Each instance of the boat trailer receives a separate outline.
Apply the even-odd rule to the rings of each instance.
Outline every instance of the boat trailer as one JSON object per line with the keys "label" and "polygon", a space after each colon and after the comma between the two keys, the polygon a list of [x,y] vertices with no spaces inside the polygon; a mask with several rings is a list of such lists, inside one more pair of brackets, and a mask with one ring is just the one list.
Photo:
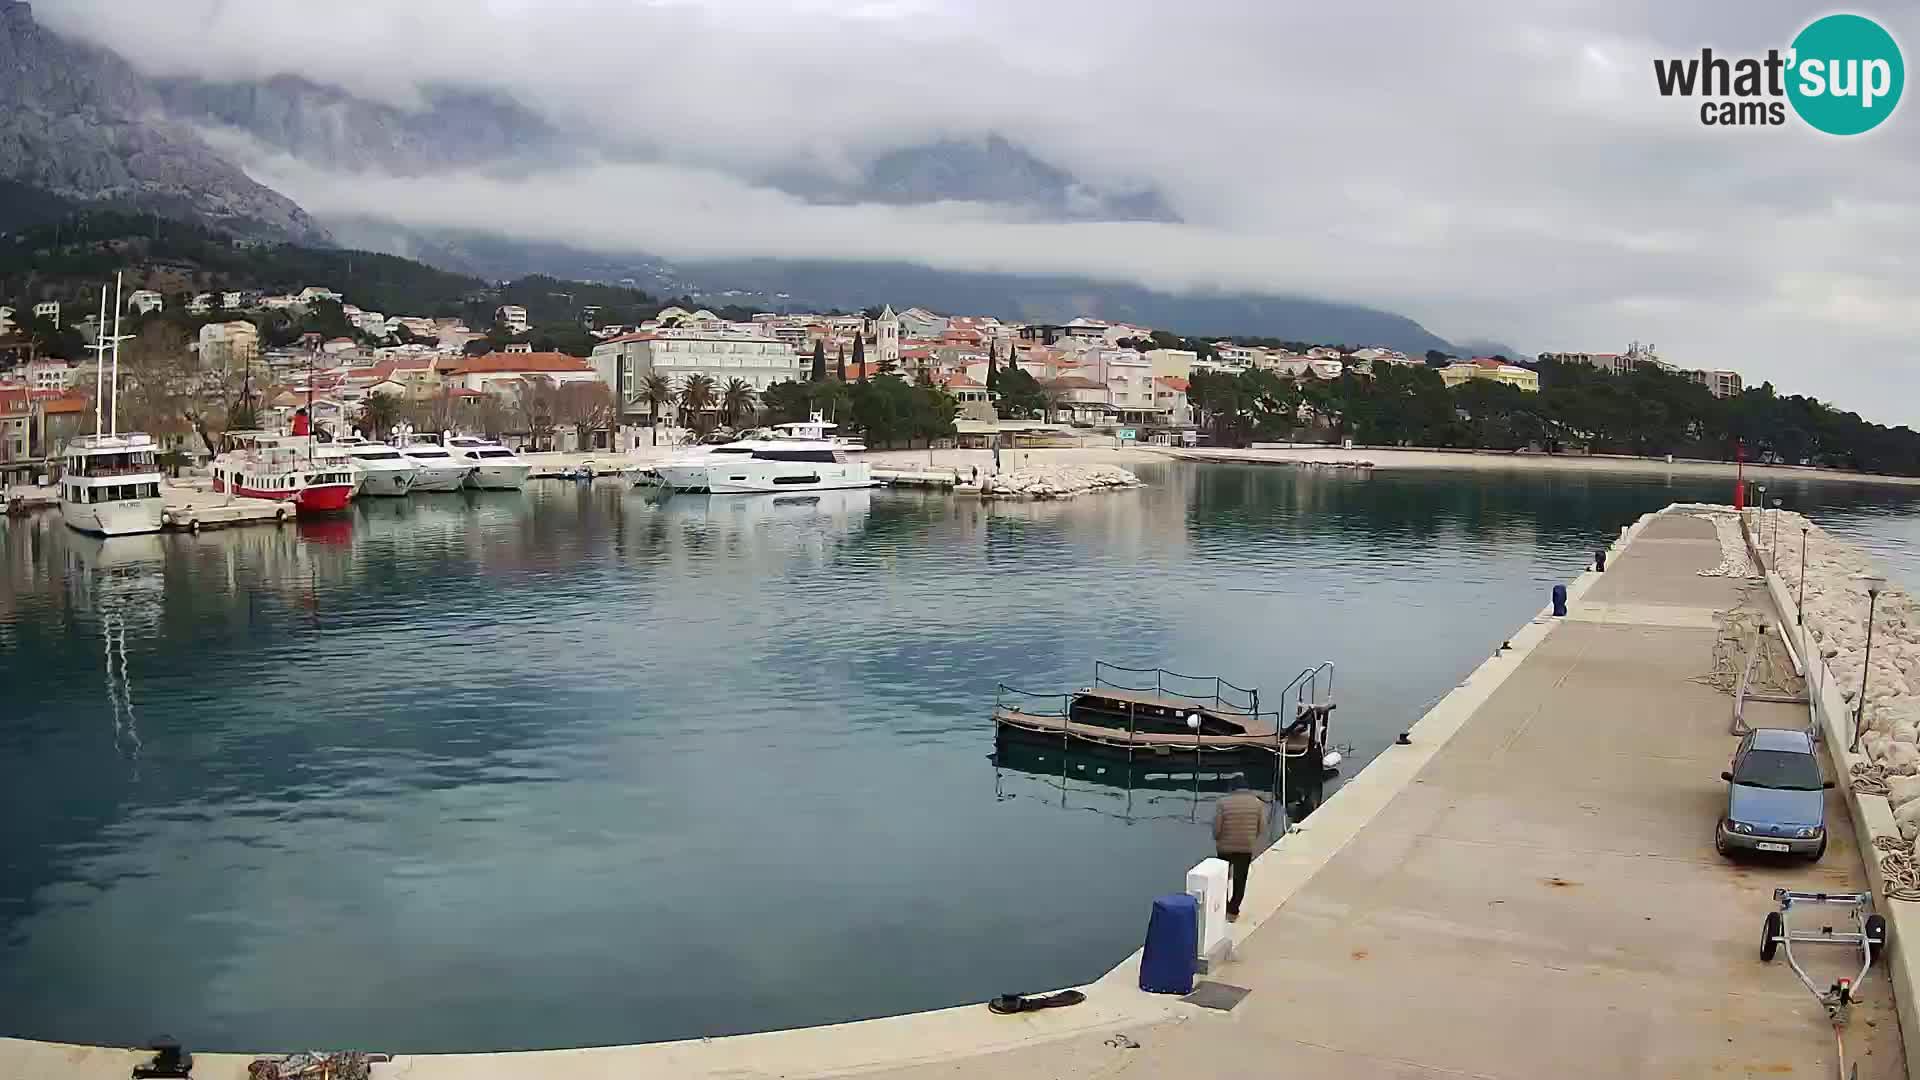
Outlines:
{"label": "boat trailer", "polygon": [[[1807,892],[1776,888],[1773,895],[1780,908],[1766,914],[1760,951],[1761,962],[1771,962],[1782,947],[1793,972],[1822,1005],[1834,1030],[1839,1080],[1855,1080],[1858,1063],[1848,1070],[1843,1036],[1851,1008],[1871,966],[1876,950],[1884,949],[1888,935],[1885,917],[1872,911],[1872,893],[1839,893]],[[1793,954],[1794,943],[1857,946],[1862,950],[1859,973],[1851,979],[1843,977],[1822,991]],[[1794,930],[1786,920],[1796,905],[1816,905],[1842,906],[1857,930],[1837,931],[1831,923],[1818,929]]]}

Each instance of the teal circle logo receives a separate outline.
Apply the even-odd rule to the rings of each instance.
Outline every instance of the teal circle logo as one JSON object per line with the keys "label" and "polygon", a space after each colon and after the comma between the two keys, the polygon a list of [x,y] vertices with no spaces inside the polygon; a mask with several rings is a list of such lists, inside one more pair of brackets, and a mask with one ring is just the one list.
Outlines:
{"label": "teal circle logo", "polygon": [[1898,45],[1890,34],[1875,21],[1855,14],[1836,14],[1820,18],[1803,29],[1793,41],[1787,92],[1792,108],[1807,124],[1830,135],[1854,135],[1869,131],[1884,121],[1897,107],[1904,85],[1904,65]]}

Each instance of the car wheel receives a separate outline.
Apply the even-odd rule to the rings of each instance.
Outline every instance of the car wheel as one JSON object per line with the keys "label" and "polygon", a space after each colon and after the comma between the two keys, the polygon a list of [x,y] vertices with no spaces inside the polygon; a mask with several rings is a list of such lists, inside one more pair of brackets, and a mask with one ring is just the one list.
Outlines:
{"label": "car wheel", "polygon": [[1813,862],[1817,862],[1823,857],[1826,850],[1828,842],[1827,837],[1823,834],[1818,845],[1812,854],[1809,861]]}
{"label": "car wheel", "polygon": [[1714,843],[1716,852],[1723,857],[1729,857],[1731,854],[1731,849],[1727,840],[1723,832],[1716,826]]}
{"label": "car wheel", "polygon": [[1781,911],[1768,912],[1763,924],[1763,940],[1760,947],[1760,957],[1763,962],[1771,962],[1775,957],[1780,939],[1784,934],[1784,921]]}
{"label": "car wheel", "polygon": [[1876,913],[1868,916],[1865,921],[1863,927],[1865,936],[1875,949],[1883,949],[1886,943],[1886,921],[1884,916]]}

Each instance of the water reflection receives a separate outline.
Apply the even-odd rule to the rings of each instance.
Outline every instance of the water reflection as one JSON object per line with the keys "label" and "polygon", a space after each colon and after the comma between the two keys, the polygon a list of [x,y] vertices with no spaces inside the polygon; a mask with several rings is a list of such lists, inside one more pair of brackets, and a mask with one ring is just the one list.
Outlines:
{"label": "water reflection", "polygon": [[[996,748],[989,712],[994,684],[1078,686],[1094,659],[1224,673],[1238,682],[1275,688],[1313,659],[1337,662],[1348,776],[1487,654],[1623,522],[1674,499],[1722,498],[1723,487],[1633,478],[1319,474],[1274,468],[1148,467],[1146,489],[1057,503],[999,504],[918,492],[818,492],[799,498],[649,497],[598,484],[362,501],[335,523],[90,541],[47,517],[0,521],[0,761],[0,1034],[131,1044],[163,1029],[204,1047],[371,1045],[394,1050],[459,1050],[624,1042],[853,1019],[1092,979],[1138,943],[1144,906],[1210,850],[1210,801],[1238,779],[1268,791],[1277,779]],[[1887,535],[1913,521],[1906,491],[1809,489],[1835,516]],[[1329,790],[1289,773],[1287,802],[1301,817]],[[848,964],[847,957],[910,957],[911,963]]]}
{"label": "water reflection", "polygon": [[997,737],[991,759],[996,801],[1033,796],[1065,809],[1093,811],[1129,823],[1152,819],[1209,821],[1216,798],[1244,787],[1269,796],[1270,834],[1278,831],[1278,807],[1286,806],[1288,822],[1298,824],[1326,799],[1330,776],[1326,771],[1303,760],[1293,760],[1283,772],[1270,756],[1249,755],[1239,761],[1220,761],[1177,752],[1151,753],[1029,737],[1003,731]]}

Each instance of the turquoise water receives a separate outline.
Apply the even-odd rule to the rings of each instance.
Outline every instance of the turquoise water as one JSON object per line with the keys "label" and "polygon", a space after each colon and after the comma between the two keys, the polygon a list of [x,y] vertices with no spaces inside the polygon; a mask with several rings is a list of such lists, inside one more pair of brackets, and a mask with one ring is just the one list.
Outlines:
{"label": "turquoise water", "polygon": [[[1308,662],[1337,663],[1335,741],[1353,745],[1349,776],[1536,611],[1623,523],[1673,500],[1724,499],[1725,484],[1628,477],[1315,473],[1233,466],[1154,466],[1143,491],[1024,506],[887,492],[653,501],[601,485],[359,503],[350,519],[326,525],[91,542],[46,517],[0,524],[0,973],[0,1035],[129,1044],[166,1030],[201,1048],[351,1047],[424,1051],[619,1043],[793,1026],[929,1008],[1093,979],[1139,944],[1149,903],[1206,853],[1217,778],[1078,760],[1036,747],[998,759],[988,716],[997,683],[1066,689],[1088,683],[1095,660],[1167,666],[1275,689]],[[1896,554],[1913,538],[1916,498],[1904,489],[1805,483],[1773,494]],[[1304,811],[1338,783],[1291,793]]]}

